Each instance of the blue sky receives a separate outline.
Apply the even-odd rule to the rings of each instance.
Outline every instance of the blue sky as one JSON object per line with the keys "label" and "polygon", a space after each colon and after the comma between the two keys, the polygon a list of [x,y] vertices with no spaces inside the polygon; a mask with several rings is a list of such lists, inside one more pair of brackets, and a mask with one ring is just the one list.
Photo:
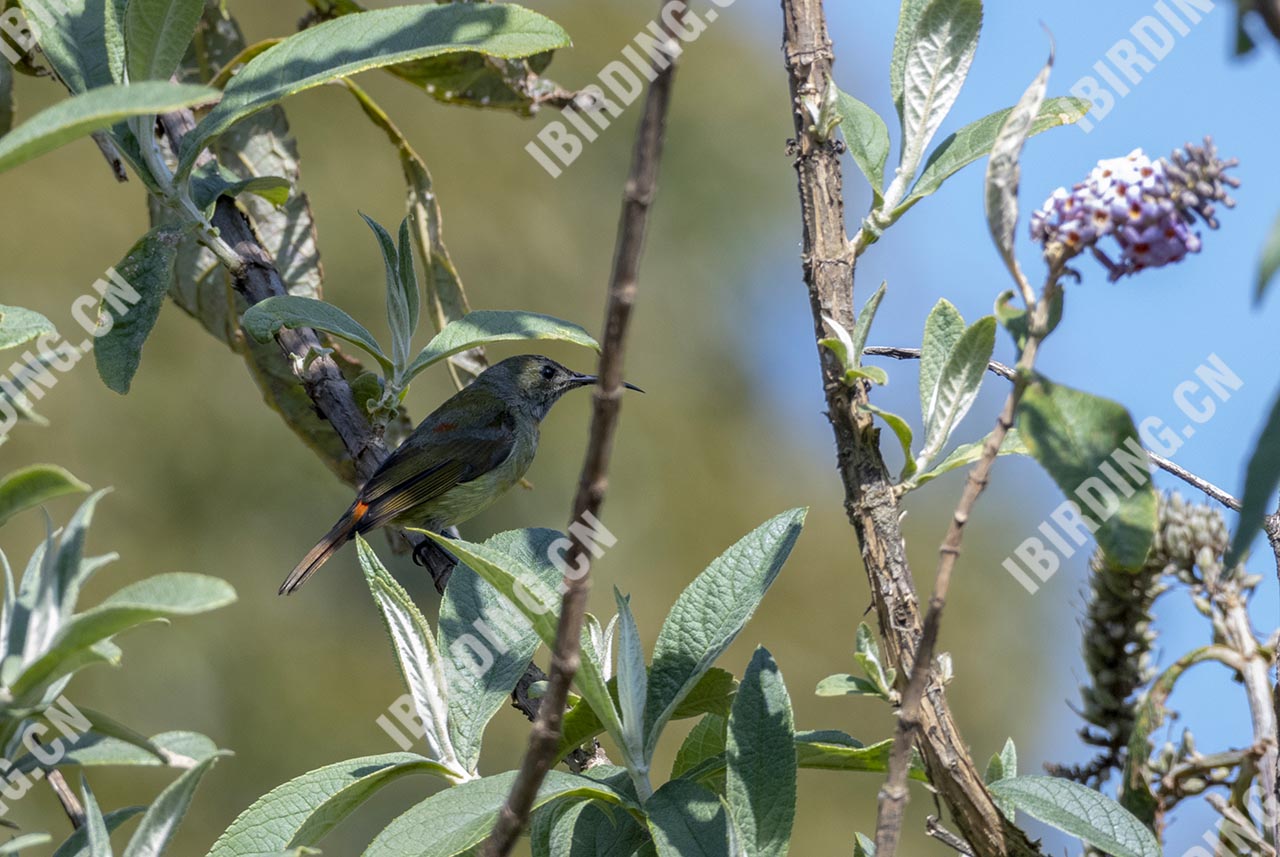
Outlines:
{"label": "blue sky", "polygon": [[[1260,36],[1261,49],[1245,61],[1233,59],[1234,4],[1219,1],[1088,134],[1076,128],[1059,129],[1031,140],[1023,159],[1020,257],[1031,278],[1044,269],[1026,235],[1025,218],[1054,188],[1081,180],[1095,162],[1141,148],[1154,157],[1211,133],[1223,154],[1240,158],[1238,208],[1221,213],[1222,230],[1204,233],[1204,251],[1181,264],[1112,284],[1091,260],[1080,265],[1085,281],[1068,289],[1066,319],[1045,348],[1038,368],[1056,380],[1119,400],[1137,417],[1179,418],[1172,391],[1213,353],[1239,375],[1244,384],[1174,456],[1177,462],[1239,496],[1246,457],[1280,386],[1275,350],[1280,294],[1256,308],[1251,302],[1259,249],[1280,208],[1280,172],[1275,166],[1280,114],[1274,107],[1280,72],[1274,43]],[[870,339],[877,344],[918,345],[924,314],[944,294],[971,320],[989,312],[995,295],[1011,285],[992,248],[982,216],[982,166],[976,164],[951,180],[943,191],[908,214],[859,264],[859,304],[883,278],[890,287]],[[1064,95],[1143,16],[1153,13],[1154,2],[1009,2],[989,3],[981,43],[968,82],[940,138],[961,125],[1015,101],[1041,66],[1049,48],[1042,21],[1057,41],[1057,61],[1049,92]],[[897,132],[887,75],[898,3],[883,1],[827,4],[837,59],[836,76],[842,86],[877,109]],[[1173,700],[1203,748],[1248,742],[1242,691],[1208,667],[1189,673]],[[808,349],[770,355],[759,369],[774,380],[774,394],[791,409],[821,410],[817,384],[797,389],[792,380],[812,362]],[[1161,653],[1179,653],[1207,641],[1205,624],[1176,593],[1160,604]],[[1252,610],[1268,628],[1278,613],[1274,562],[1260,539],[1249,568],[1265,577]],[[1195,807],[1180,815],[1170,832],[1169,853],[1183,853],[1213,821],[1212,811]],[[1033,598],[1053,598],[1078,614],[1085,563],[1080,559]],[[810,324],[804,305],[769,300],[780,340],[803,341]],[[1041,731],[1042,751],[1062,756],[1061,739],[1079,725],[1064,704],[1056,704]],[[762,298],[799,270],[794,255],[762,263],[753,291]],[[1024,481],[1029,514],[1043,514],[1060,500],[1048,479]],[[1062,644],[1062,694],[1073,699],[1080,672],[1077,639]],[[987,389],[968,425],[977,436],[991,422],[1004,390]],[[914,416],[914,380],[877,393],[886,406]],[[866,209],[868,194],[851,163],[846,171],[851,225]],[[760,26],[776,39],[777,11],[772,5],[750,9]],[[829,439],[818,424],[809,440],[818,456],[829,456]],[[997,356],[1012,358],[1008,343],[1000,342]],[[1159,473],[1161,488],[1182,485]],[[1026,534],[1009,533],[1009,550]]]}

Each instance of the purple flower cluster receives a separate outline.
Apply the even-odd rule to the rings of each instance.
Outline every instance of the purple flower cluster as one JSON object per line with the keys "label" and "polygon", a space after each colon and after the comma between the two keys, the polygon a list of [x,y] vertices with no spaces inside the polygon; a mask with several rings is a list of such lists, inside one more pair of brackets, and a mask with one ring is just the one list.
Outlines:
{"label": "purple flower cluster", "polygon": [[[1176,262],[1201,249],[1201,238],[1191,227],[1197,213],[1211,227],[1216,229],[1212,201],[1219,201],[1229,207],[1234,204],[1224,189],[1238,186],[1238,182],[1224,174],[1236,161],[1219,161],[1211,142],[1202,147],[1188,146],[1186,152],[1176,151],[1171,159],[1150,160],[1139,148],[1125,157],[1100,161],[1083,183],[1056,190],[1031,219],[1031,237],[1047,250],[1072,257],[1088,249],[1108,269],[1112,282],[1128,274]],[[1119,260],[1112,259],[1099,244],[1106,237],[1112,237],[1119,249]]]}

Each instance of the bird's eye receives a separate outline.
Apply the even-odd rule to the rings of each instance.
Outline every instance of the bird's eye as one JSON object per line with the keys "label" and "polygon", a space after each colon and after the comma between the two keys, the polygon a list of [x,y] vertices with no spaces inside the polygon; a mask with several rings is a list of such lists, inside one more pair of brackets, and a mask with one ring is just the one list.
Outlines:
{"label": "bird's eye", "polygon": [[544,379],[550,380],[556,376],[556,368],[550,365],[545,365],[541,371],[541,374]]}

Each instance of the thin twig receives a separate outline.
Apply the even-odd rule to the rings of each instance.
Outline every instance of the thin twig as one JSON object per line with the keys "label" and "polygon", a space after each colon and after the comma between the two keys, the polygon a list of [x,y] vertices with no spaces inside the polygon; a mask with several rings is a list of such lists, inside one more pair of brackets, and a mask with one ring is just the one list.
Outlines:
{"label": "thin twig", "polygon": [[61,771],[55,768],[47,770],[46,779],[62,806],[73,828],[78,829],[85,824],[85,812],[77,797],[66,781]]}
{"label": "thin twig", "polygon": [[[1147,449],[1148,457],[1155,465],[1185,482],[1230,509],[1238,512],[1241,507],[1241,502],[1228,492],[1166,458]],[[872,346],[864,349],[864,355],[888,357],[901,360],[920,359],[921,349],[914,348]],[[1269,537],[1274,533],[1272,544],[1280,561],[1280,515],[1270,515],[1267,520]],[[995,360],[988,363],[988,371],[1003,378],[1011,380],[1016,376],[1016,370]]]}
{"label": "thin twig", "polygon": [[[864,384],[845,385],[844,368],[832,352],[817,343],[826,336],[824,316],[852,331],[854,325],[853,288],[856,256],[844,226],[841,148],[812,121],[831,85],[832,50],[821,0],[782,0],[784,61],[788,75],[795,139],[788,144],[797,176],[803,232],[802,260],[829,419],[835,440],[838,470],[844,489],[846,515],[855,530],[887,654],[903,681],[922,632],[918,603],[901,528],[901,508],[878,445],[878,430],[866,409],[867,389]],[[1024,832],[1004,819],[989,793],[950,712],[942,687],[932,687],[921,709],[921,751],[930,779],[959,831],[978,857],[1040,854]]]}
{"label": "thin twig", "polygon": [[944,827],[936,816],[929,815],[926,819],[925,830],[928,835],[938,840],[960,854],[970,857],[974,857],[972,850],[964,840]]}
{"label": "thin twig", "polygon": [[[625,188],[609,289],[598,374],[600,381],[595,389],[589,443],[573,507],[572,524],[589,515],[598,517],[607,487],[607,475],[621,403],[625,342],[638,285],[638,273],[650,208],[655,195],[675,68],[674,62],[661,70],[649,86]],[[486,857],[507,857],[527,823],[536,793],[556,757],[569,688],[580,663],[579,645],[590,582],[590,553],[577,532],[571,529],[572,547],[566,552],[565,566],[575,572],[566,574],[549,679],[522,764],[493,830],[480,853]]]}
{"label": "thin twig", "polygon": [[1050,272],[1044,293],[1034,305],[1027,305],[1031,320],[1027,339],[1012,375],[1013,386],[1000,413],[995,427],[984,443],[981,458],[969,471],[964,490],[953,514],[946,536],[939,549],[937,572],[919,643],[909,663],[904,661],[909,677],[902,699],[885,783],[879,794],[876,834],[876,854],[890,857],[895,854],[902,828],[909,795],[907,783],[912,746],[921,726],[920,715],[922,701],[933,674],[932,663],[951,580],[960,552],[966,526],[979,498],[985,489],[1000,448],[1013,425],[1018,406],[1028,385],[1040,344],[1048,328],[1049,306],[1061,269],[1055,265]]}

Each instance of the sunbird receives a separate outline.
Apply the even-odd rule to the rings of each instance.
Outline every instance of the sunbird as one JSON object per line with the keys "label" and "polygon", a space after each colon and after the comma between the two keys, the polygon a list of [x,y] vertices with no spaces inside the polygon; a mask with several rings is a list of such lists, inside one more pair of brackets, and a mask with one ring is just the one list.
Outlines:
{"label": "sunbird", "polygon": [[[527,354],[506,359],[490,367],[424,419],[362,487],[353,503],[323,538],[302,559],[280,587],[279,594],[292,594],[347,542],[357,535],[391,524],[441,531],[463,522],[483,511],[523,478],[537,452],[540,422],[565,392],[597,383],[598,377],[577,373],[546,357]],[[624,381],[624,387],[641,392],[640,388]]]}

